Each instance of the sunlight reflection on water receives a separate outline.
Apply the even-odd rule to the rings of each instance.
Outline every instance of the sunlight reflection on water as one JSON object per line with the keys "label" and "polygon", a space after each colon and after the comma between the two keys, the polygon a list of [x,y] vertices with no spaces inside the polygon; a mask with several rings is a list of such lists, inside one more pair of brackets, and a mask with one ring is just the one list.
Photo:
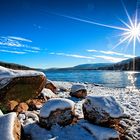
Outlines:
{"label": "sunlight reflection on water", "polygon": [[125,87],[131,92],[135,91],[133,92],[139,92],[136,86],[135,85],[135,84],[137,80],[136,74],[139,72],[131,71],[132,72],[127,72],[128,74],[128,80],[130,81],[130,85]]}

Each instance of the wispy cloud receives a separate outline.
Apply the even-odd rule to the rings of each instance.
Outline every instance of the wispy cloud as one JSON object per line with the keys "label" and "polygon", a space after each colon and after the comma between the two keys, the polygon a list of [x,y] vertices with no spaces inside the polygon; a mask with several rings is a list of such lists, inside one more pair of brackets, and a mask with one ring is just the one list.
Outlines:
{"label": "wispy cloud", "polygon": [[104,54],[115,55],[122,55],[122,53],[120,53],[112,51],[98,51]]}
{"label": "wispy cloud", "polygon": [[99,50],[87,50],[87,52],[97,52],[103,54],[112,55],[121,56],[127,58],[131,58],[136,57],[134,55],[122,53],[117,52],[113,51],[109,51]]}
{"label": "wispy cloud", "polygon": [[20,37],[10,36],[8,36],[8,38],[16,40],[28,42],[32,42],[32,40]]}
{"label": "wispy cloud", "polygon": [[35,50],[31,50],[25,49],[22,51],[34,53],[38,53],[40,51]]}
{"label": "wispy cloud", "polygon": [[97,50],[92,50],[94,49],[90,50],[87,50],[87,52],[97,52]]}
{"label": "wispy cloud", "polygon": [[94,57],[99,58],[101,58],[108,61],[113,62],[118,62],[128,59],[126,58],[121,58],[108,56],[102,55],[98,55]]}
{"label": "wispy cloud", "polygon": [[74,54],[70,54],[62,53],[56,53],[53,52],[49,54],[56,55],[63,56],[76,58],[87,59],[94,60],[96,58],[92,57],[86,56]]}
{"label": "wispy cloud", "polygon": [[32,46],[32,40],[21,37],[9,36],[0,36],[0,52],[9,53],[21,54],[32,53],[37,53],[41,50],[39,49],[41,48],[37,47]]}
{"label": "wispy cloud", "polygon": [[6,50],[0,50],[0,52],[10,53],[15,54],[25,54],[27,52],[18,51]]}
{"label": "wispy cloud", "polygon": [[115,52],[113,51],[99,51],[104,54],[115,55],[121,56],[129,58],[132,58],[136,56],[128,54],[127,54]]}

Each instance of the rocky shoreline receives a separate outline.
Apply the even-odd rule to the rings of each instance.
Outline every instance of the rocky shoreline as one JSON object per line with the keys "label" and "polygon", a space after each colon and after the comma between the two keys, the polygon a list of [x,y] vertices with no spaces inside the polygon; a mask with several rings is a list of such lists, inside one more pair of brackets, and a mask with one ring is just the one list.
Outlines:
{"label": "rocky shoreline", "polygon": [[0,67],[0,133],[0,137],[3,140],[19,140],[23,139],[28,140],[55,140],[53,139],[62,140],[87,140],[138,140],[140,137],[140,91],[132,92],[127,89],[121,88],[109,88],[92,84],[84,83],[61,82],[55,81],[48,81],[44,74],[40,72],[27,70],[14,70],[2,67]]}

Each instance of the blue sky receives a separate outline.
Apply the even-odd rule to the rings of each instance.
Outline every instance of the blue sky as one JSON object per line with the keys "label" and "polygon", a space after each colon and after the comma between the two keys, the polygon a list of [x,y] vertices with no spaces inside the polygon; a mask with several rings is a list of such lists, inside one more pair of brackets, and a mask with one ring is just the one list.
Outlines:
{"label": "blue sky", "polygon": [[[61,67],[67,67],[87,63],[97,63],[116,62],[133,57],[133,44],[131,43],[127,46],[128,41],[127,40],[123,43],[115,48],[113,47],[122,39],[119,35],[123,33],[123,31],[111,28],[109,28],[89,23],[90,21],[113,26],[126,27],[120,20],[121,19],[128,23],[129,22],[127,17],[121,0],[19,0],[0,0],[0,20],[1,18],[0,27],[0,61],[10,62],[15,63],[22,64],[27,66],[40,68]],[[133,19],[136,9],[136,5],[139,9],[140,0],[122,0],[127,9],[129,14]],[[136,56],[140,56],[140,45],[137,41],[136,46]],[[88,22],[84,22],[83,20],[88,21]]]}

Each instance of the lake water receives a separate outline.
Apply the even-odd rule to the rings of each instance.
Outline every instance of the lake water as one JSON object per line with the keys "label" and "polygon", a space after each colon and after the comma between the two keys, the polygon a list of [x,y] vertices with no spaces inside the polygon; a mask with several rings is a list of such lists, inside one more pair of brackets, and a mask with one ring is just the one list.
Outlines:
{"label": "lake water", "polygon": [[46,75],[48,79],[56,81],[61,81],[78,82],[84,82],[100,84],[109,87],[121,87],[119,88],[125,87],[129,87],[134,86],[139,89],[140,89],[140,72],[134,72],[136,73],[130,72],[122,71],[124,72],[118,71],[105,71],[87,70],[70,70],[68,71],[49,71],[45,72]]}

